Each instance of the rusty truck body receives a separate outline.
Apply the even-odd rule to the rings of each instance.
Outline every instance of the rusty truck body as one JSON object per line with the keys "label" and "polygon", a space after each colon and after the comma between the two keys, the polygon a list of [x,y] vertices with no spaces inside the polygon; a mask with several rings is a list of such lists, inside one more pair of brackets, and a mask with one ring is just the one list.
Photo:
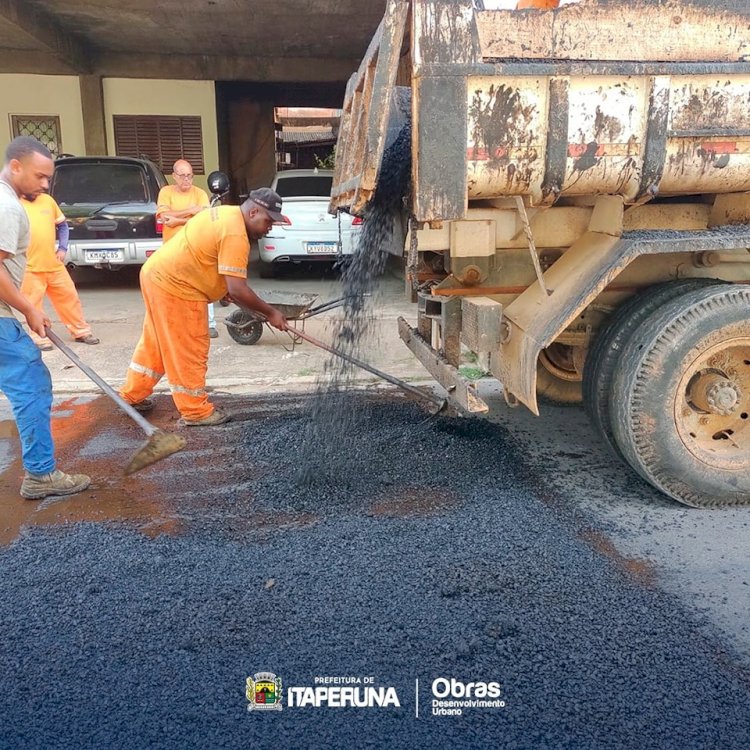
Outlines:
{"label": "rusty truck body", "polygon": [[739,0],[586,0],[554,10],[496,11],[478,9],[468,0],[389,0],[382,22],[360,66],[347,85],[330,210],[363,214],[376,191],[384,153],[395,132],[408,125],[411,130],[411,190],[406,199],[409,231],[404,250],[407,275],[417,303],[416,326],[399,320],[401,338],[464,411],[480,413],[487,410],[473,383],[459,372],[462,354],[470,351],[502,385],[509,405],[521,403],[539,415],[539,401],[583,403],[601,439],[648,481],[682,503],[699,507],[750,503],[750,34],[750,6]]}

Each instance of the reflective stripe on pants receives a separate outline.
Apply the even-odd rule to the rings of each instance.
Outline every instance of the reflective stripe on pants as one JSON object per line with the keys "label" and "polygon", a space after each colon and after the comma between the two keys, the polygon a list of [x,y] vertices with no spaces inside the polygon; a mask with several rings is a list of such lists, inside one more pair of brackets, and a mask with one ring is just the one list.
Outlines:
{"label": "reflective stripe on pants", "polygon": [[193,420],[202,419],[213,413],[214,408],[204,390],[210,342],[205,301],[185,300],[171,295],[152,283],[148,277],[141,272],[140,281],[145,307],[145,315],[141,337],[133,354],[121,395],[129,404],[138,403],[150,395],[161,377],[161,373],[165,373],[171,388],[174,402],[183,417]]}
{"label": "reflective stripe on pants", "polygon": [[21,441],[24,469],[33,474],[46,474],[55,470],[54,447],[51,431],[52,386],[49,371],[43,362],[38,348],[15,318],[1,317],[0,322],[0,388],[7,397],[11,405]]}

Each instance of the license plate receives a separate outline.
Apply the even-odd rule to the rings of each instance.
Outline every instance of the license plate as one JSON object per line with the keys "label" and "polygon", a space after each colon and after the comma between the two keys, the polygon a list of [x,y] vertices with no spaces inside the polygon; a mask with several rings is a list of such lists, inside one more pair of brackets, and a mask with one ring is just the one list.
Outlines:
{"label": "license plate", "polygon": [[308,254],[337,254],[337,243],[333,242],[324,242],[322,243],[306,243],[306,249]]}
{"label": "license plate", "polygon": [[99,250],[85,250],[85,257],[86,261],[91,262],[107,261],[112,262],[122,262],[124,259],[124,251],[120,249],[103,249]]}

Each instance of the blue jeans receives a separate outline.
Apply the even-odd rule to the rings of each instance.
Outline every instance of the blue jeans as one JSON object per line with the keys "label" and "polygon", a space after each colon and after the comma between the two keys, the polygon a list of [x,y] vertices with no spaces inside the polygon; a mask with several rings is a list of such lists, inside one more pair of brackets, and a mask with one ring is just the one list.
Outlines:
{"label": "blue jeans", "polygon": [[48,369],[44,364],[39,350],[15,318],[0,317],[0,389],[10,402],[21,440],[23,464],[28,472],[34,474],[46,474],[55,470],[54,447],[51,432],[52,383]]}

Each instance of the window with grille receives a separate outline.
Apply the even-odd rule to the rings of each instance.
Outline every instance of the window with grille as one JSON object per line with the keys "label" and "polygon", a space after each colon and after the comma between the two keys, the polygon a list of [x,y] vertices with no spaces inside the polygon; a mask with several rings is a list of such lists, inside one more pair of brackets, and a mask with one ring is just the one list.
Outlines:
{"label": "window with grille", "polygon": [[11,115],[11,123],[13,136],[30,136],[35,138],[48,148],[55,158],[62,153],[62,145],[60,121],[59,116],[17,115]]}
{"label": "window with grille", "polygon": [[185,159],[191,163],[195,174],[205,174],[201,118],[196,116],[114,115],[114,136],[117,155],[136,157],[146,156],[158,165],[165,174],[171,173],[174,162],[179,159]]}

